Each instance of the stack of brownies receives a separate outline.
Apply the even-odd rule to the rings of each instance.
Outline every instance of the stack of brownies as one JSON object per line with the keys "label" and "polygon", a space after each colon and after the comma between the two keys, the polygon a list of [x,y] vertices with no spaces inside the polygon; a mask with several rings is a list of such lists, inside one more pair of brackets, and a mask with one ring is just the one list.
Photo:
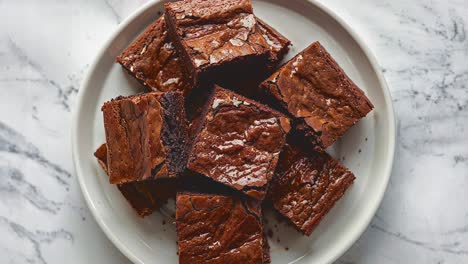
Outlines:
{"label": "stack of brownies", "polygon": [[264,234],[261,208],[264,203],[271,204],[280,214],[305,235],[310,235],[323,217],[343,195],[355,178],[351,172],[324,151],[374,107],[362,91],[354,84],[319,42],[315,42],[279,68],[278,64],[289,49],[290,41],[254,14],[250,0],[185,0],[165,4],[165,14],[148,27],[116,60],[148,89],[148,93],[113,99],[102,106],[107,141],[94,154],[108,175],[111,184],[115,184],[138,214],[143,218],[158,209],[169,198],[176,197],[176,220],[180,263],[270,263],[269,248]]}

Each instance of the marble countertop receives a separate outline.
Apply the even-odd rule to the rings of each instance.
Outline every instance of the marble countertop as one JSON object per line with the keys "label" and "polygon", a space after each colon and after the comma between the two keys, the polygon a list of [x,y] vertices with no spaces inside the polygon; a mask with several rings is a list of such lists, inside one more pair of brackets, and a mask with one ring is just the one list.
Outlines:
{"label": "marble countertop", "polygon": [[[382,204],[370,225],[359,240],[337,263],[341,264],[366,263],[468,263],[468,42],[467,38],[468,4],[465,0],[380,0],[321,0],[351,25],[375,54],[390,88],[398,121],[398,142],[393,173]],[[107,239],[92,217],[83,199],[74,171],[71,155],[70,131],[71,113],[80,84],[96,52],[121,21],[148,0],[0,0],[0,86],[2,91],[0,105],[0,263],[125,263],[129,262]]]}

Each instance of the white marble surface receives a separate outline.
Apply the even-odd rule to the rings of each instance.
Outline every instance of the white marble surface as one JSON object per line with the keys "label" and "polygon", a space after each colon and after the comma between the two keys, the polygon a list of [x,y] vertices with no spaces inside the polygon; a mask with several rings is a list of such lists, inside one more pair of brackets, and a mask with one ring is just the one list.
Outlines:
{"label": "white marble surface", "polygon": [[[321,0],[324,4],[332,9],[347,21],[365,41],[377,57],[391,90],[398,120],[398,143],[393,174],[382,204],[371,224],[359,240],[337,263],[341,264],[364,263],[468,263],[468,42],[467,38],[468,4],[467,0]],[[0,0],[0,152],[0,263],[129,263],[110,242],[96,224],[84,202],[74,172],[71,156],[70,135],[71,112],[78,89],[89,65],[99,48],[121,21],[148,0]]]}

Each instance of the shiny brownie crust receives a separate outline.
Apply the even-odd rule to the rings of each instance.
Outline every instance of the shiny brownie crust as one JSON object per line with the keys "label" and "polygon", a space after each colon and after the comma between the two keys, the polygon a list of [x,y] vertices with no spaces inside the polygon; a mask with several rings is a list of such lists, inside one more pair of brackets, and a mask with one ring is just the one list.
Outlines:
{"label": "shiny brownie crust", "polygon": [[230,196],[210,194],[178,193],[176,200],[176,222],[178,234],[179,263],[184,264],[212,263],[227,264],[235,263],[256,264],[268,263],[269,255],[264,238],[261,220],[261,205],[252,199]]}
{"label": "shiny brownie crust", "polygon": [[291,41],[272,27],[262,20],[256,16],[257,24],[257,28],[259,32],[265,40],[269,49],[270,49],[268,66],[271,68],[275,67],[278,62],[283,59],[284,55],[289,51],[289,46],[291,45]]}
{"label": "shiny brownie crust", "polygon": [[212,81],[216,73],[233,72],[246,68],[267,64],[268,60],[278,60],[286,50],[289,44],[288,40],[264,24],[260,27],[254,14],[250,0],[209,0],[205,1],[191,0],[166,3],[166,18],[169,30],[190,75],[194,85],[207,81]]}
{"label": "shiny brownie crust", "polygon": [[290,145],[286,145],[280,156],[275,176],[270,186],[268,197],[277,211],[291,222],[295,227],[306,235],[310,235],[322,219],[334,205],[344,194],[347,188],[353,183],[355,176],[346,168],[336,160],[324,152],[317,152],[305,153]]}
{"label": "shiny brownie crust", "polygon": [[154,22],[133,42],[117,57],[117,62],[121,64],[128,72],[144,85],[155,91],[179,91],[187,94],[191,89],[190,81],[185,71],[185,69],[171,40],[168,33],[164,17],[160,17]]}
{"label": "shiny brownie crust", "polygon": [[169,92],[165,93],[154,92],[126,97],[119,97],[104,104],[102,108],[106,135],[108,171],[111,184],[119,184],[127,182],[155,179],[159,178],[176,177],[184,170],[187,156],[188,139],[188,127],[185,118],[183,94],[178,92]]}
{"label": "shiny brownie crust", "polygon": [[363,92],[355,84],[319,42],[315,42],[297,55],[261,84],[261,89],[266,95],[274,106],[278,107],[295,117],[294,127],[298,134],[305,137],[319,149],[327,148],[343,135],[346,131],[373,109],[373,105]]}
{"label": "shiny brownie crust", "polygon": [[281,149],[285,143],[286,136],[290,129],[289,119],[282,114],[265,106],[220,87],[216,86],[210,99],[206,106],[195,130],[196,136],[189,157],[188,168],[192,170],[231,187],[257,199],[263,199],[265,195],[269,182],[273,175]]}

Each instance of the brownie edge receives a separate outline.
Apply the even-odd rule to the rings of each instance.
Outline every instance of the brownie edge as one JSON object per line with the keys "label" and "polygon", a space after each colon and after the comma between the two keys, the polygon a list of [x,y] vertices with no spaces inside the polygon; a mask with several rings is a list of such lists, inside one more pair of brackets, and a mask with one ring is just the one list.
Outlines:
{"label": "brownie edge", "polygon": [[160,178],[177,177],[185,168],[187,148],[189,143],[188,126],[185,117],[183,94],[179,92],[170,92],[164,93],[153,92],[145,94],[141,94],[125,97],[118,97],[104,104],[102,108],[106,135],[106,141],[108,152],[107,160],[110,184],[121,184],[127,182],[148,180]]}
{"label": "brownie edge", "polygon": [[262,200],[266,193],[270,181],[274,173],[280,151],[286,141],[286,136],[290,129],[289,119],[284,115],[266,106],[215,85],[213,93],[198,123],[187,166],[191,170],[197,172],[257,199]]}
{"label": "brownie edge", "polygon": [[262,83],[260,87],[272,105],[279,108],[295,117],[293,123],[294,131],[307,139],[319,149],[325,149],[345,134],[347,130],[370,112],[374,107],[364,93],[346,74],[343,70],[319,42],[315,42],[298,54]]}
{"label": "brownie edge", "polygon": [[178,251],[180,264],[197,264],[212,263],[235,264],[241,263],[250,264],[264,264],[264,252],[263,226],[261,220],[261,204],[252,199],[235,196],[229,196],[209,194],[183,193],[178,193],[176,200],[176,221],[178,236]]}
{"label": "brownie edge", "polygon": [[117,57],[116,61],[122,65],[130,75],[134,77],[141,83],[152,90],[165,92],[170,91],[179,91],[188,94],[191,89],[190,82],[178,53],[175,48],[172,41],[169,37],[166,24],[164,17],[160,17],[150,25]]}
{"label": "brownie edge", "polygon": [[[133,182],[121,184],[117,184],[117,187],[128,203],[140,217],[145,217],[151,214],[158,209],[171,198],[175,198],[177,184],[175,179],[163,179],[165,180],[151,181]],[[98,162],[107,174],[107,148],[106,144],[102,144],[96,151],[94,154]]]}
{"label": "brownie edge", "polygon": [[270,48],[257,28],[258,23],[253,13],[253,9],[250,0],[208,0],[204,1],[192,0],[183,0],[165,4],[166,11],[165,16],[171,36],[174,41],[194,86],[204,83],[212,82],[214,77],[225,72],[234,72],[238,69],[242,69],[246,67],[254,67],[260,63],[266,63],[270,52]]}
{"label": "brownie edge", "polygon": [[325,152],[314,152],[306,153],[301,151],[296,147],[290,145],[286,145],[280,156],[280,160],[278,164],[274,179],[269,189],[268,198],[272,203],[274,208],[287,219],[300,231],[305,235],[309,236],[323,218],[332,208],[338,200],[342,197],[349,186],[353,183],[355,176],[345,167]]}

